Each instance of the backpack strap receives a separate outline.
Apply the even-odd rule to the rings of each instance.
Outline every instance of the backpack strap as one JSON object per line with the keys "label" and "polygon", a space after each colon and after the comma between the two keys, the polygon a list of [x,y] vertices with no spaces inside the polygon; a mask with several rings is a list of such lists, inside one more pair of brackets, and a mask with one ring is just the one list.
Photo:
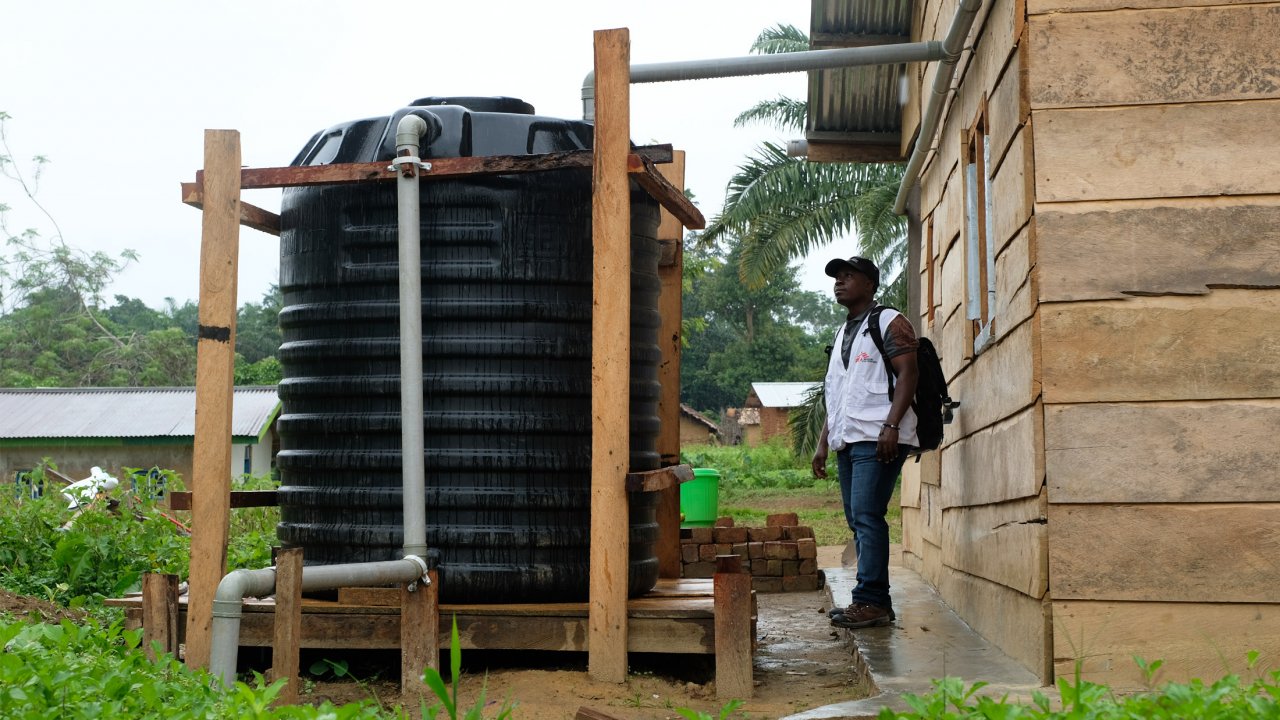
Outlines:
{"label": "backpack strap", "polygon": [[891,402],[894,397],[894,382],[896,373],[890,361],[885,355],[885,349],[883,336],[880,325],[880,317],[882,312],[887,307],[877,304],[872,310],[868,318],[868,329],[874,344],[881,355],[886,368],[888,379],[888,395]]}

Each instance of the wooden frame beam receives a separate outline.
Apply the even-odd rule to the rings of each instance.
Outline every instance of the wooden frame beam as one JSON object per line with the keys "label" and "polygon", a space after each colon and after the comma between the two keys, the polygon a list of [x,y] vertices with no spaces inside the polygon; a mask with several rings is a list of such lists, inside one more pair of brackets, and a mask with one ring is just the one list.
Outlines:
{"label": "wooden frame beam", "polygon": [[594,32],[594,60],[597,107],[594,134],[592,220],[593,244],[592,382],[591,402],[592,436],[589,574],[588,674],[597,681],[623,683],[627,676],[628,623],[627,602],[629,567],[628,503],[625,482],[629,460],[631,228],[630,189],[627,158],[629,146],[629,30],[624,28]]}
{"label": "wooden frame beam", "polygon": [[[253,507],[270,507],[279,505],[277,490],[258,490],[256,491],[230,491],[229,496],[229,508],[235,509]],[[167,493],[169,509],[175,511],[192,510],[192,491],[172,491]]]}
{"label": "wooden frame beam", "polygon": [[[663,492],[667,490],[677,488],[681,484],[694,478],[693,470],[689,465],[681,464],[655,470],[626,474],[626,488],[628,492]],[[677,493],[676,516],[675,520],[677,553],[678,553],[678,527],[679,523],[678,504],[678,493]]]}
{"label": "wooden frame beam", "polygon": [[186,661],[189,667],[208,668],[214,593],[225,572],[230,497],[232,412],[240,204],[240,175],[241,157],[239,133],[233,130],[205,130],[205,144],[196,383],[196,407],[192,483],[192,527],[189,580],[190,590],[186,653]]}
{"label": "wooden frame beam", "polygon": [[[276,236],[280,235],[280,215],[241,201],[240,225]],[[198,209],[203,208],[203,193],[200,183],[181,183],[182,197],[182,202]]]}
{"label": "wooden frame beam", "polygon": [[677,188],[661,174],[657,170],[653,163],[640,156],[633,154],[627,157],[628,171],[642,188],[644,189],[668,211],[678,219],[683,226],[692,229],[705,229],[705,219],[700,212],[684,194],[683,190]]}

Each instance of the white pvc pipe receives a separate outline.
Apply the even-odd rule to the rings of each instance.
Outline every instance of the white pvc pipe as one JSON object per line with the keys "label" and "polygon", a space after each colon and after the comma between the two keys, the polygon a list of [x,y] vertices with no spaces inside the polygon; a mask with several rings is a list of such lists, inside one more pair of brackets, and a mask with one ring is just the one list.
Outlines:
{"label": "white pvc pipe", "polygon": [[899,215],[904,213],[909,193],[916,183],[926,155],[932,149],[945,99],[950,92],[955,67],[972,24],[982,4],[982,0],[961,0],[943,43],[943,54],[922,119],[920,129],[895,200],[894,212]]}
{"label": "white pvc pipe", "polygon": [[404,551],[406,555],[425,555],[427,550],[425,527],[425,454],[423,406],[420,226],[419,157],[421,139],[428,129],[426,120],[410,113],[402,118],[397,127],[397,181],[398,203],[400,378],[402,441],[401,453],[402,467]]}
{"label": "white pvc pipe", "polygon": [[[397,157],[392,165],[398,174],[398,200],[402,455],[402,487],[404,546],[404,558],[400,560],[364,563],[306,566],[302,573],[302,592],[352,586],[376,586],[405,582],[429,582],[425,525],[425,451],[423,413],[419,171],[428,168],[418,156],[423,138],[439,132],[439,121],[428,114],[433,122],[411,113],[402,118],[397,127]],[[234,683],[243,598],[269,595],[275,590],[276,575],[274,567],[257,570],[236,570],[222,578],[215,593],[211,634],[210,671],[227,685]]]}
{"label": "white pvc pipe", "polygon": [[[275,590],[276,572],[274,567],[256,570],[236,570],[223,577],[218,586],[213,602],[210,656],[210,672],[228,686],[234,683],[238,650],[243,598],[269,595]],[[401,560],[351,564],[307,566],[303,568],[301,585],[304,592],[333,589],[348,586],[377,586],[406,582],[429,582],[427,561],[418,556],[407,556]]]}
{"label": "white pvc pipe", "polygon": [[[803,51],[791,53],[632,65],[629,70],[631,84],[771,74],[861,66],[939,60],[943,55],[942,44],[937,41],[926,41],[861,47]],[[594,70],[585,76],[582,88],[584,120],[594,121]]]}

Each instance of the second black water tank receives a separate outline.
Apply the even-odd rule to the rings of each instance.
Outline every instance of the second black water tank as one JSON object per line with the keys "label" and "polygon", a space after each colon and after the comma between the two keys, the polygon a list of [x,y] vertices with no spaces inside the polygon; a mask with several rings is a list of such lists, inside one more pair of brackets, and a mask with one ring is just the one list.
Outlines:
{"label": "second black water tank", "polygon": [[[590,173],[578,170],[422,182],[423,347],[428,544],[442,553],[441,592],[446,602],[512,602],[580,600],[587,596],[590,523],[590,377],[592,274]],[[398,558],[402,541],[396,204],[395,182],[291,189],[285,193],[281,222],[282,364],[279,471],[282,479],[280,539],[287,546],[302,546],[308,563],[355,562]],[[590,124],[535,116],[527,104],[504,98],[426,99],[387,117],[344,123],[316,135],[293,164],[391,160],[395,128],[404,113],[429,111],[439,119],[442,132],[422,152],[424,158],[539,153],[591,147]],[[632,193],[632,293],[631,470],[657,469],[658,205],[640,191]],[[631,495],[630,542],[630,592],[635,595],[652,587],[657,577],[653,496]]]}

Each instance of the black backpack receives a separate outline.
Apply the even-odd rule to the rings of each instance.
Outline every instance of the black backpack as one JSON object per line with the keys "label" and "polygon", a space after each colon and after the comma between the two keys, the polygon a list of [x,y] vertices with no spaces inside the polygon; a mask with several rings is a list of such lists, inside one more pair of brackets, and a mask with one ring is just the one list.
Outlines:
{"label": "black backpack", "polygon": [[[943,425],[953,421],[953,409],[961,404],[957,401],[953,401],[949,395],[946,380],[940,364],[940,357],[933,343],[927,337],[918,337],[919,345],[917,350],[918,382],[912,406],[917,418],[917,436],[919,444],[919,452],[934,450],[940,446],[943,438]],[[889,400],[894,398],[894,380],[896,373],[889,359],[884,357],[884,344],[879,322],[881,313],[887,306],[877,305],[871,312],[868,321],[868,329],[875,345],[884,359],[889,379]]]}

